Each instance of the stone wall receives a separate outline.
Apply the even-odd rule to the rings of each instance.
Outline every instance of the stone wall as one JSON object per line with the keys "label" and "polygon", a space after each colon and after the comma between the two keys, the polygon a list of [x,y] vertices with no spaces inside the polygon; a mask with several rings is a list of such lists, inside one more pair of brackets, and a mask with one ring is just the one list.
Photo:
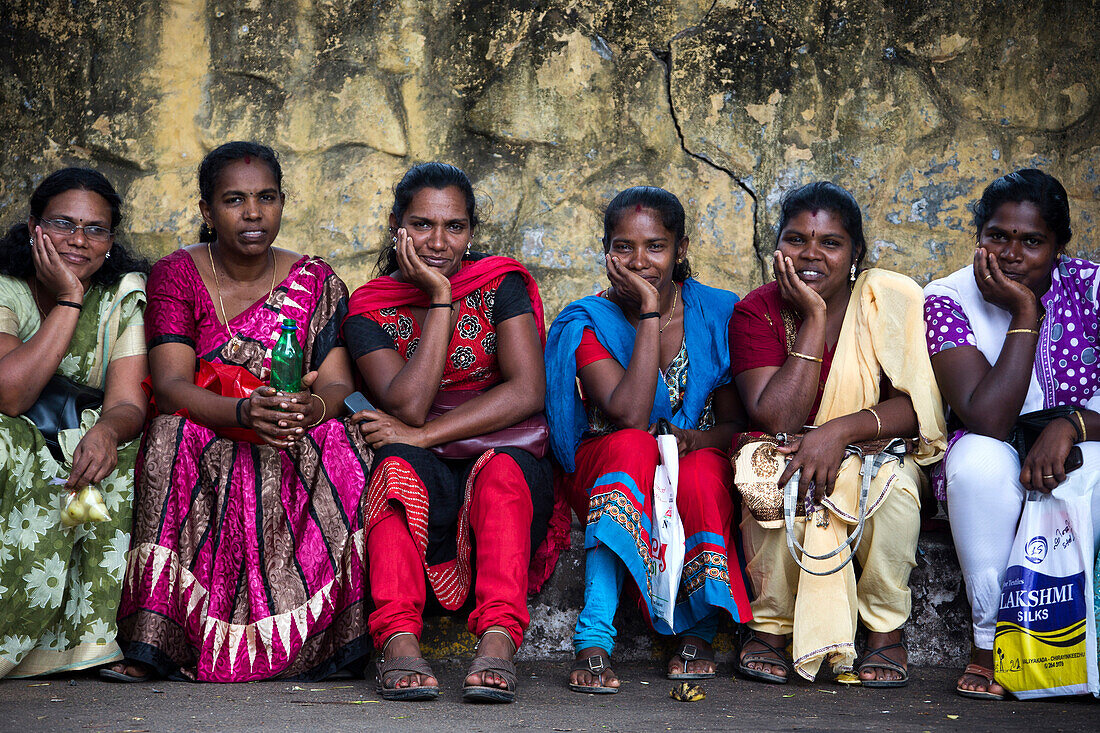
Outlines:
{"label": "stone wall", "polygon": [[873,261],[927,281],[967,263],[972,253],[968,205],[990,179],[1016,167],[1035,164],[1061,177],[1073,197],[1075,237],[1070,249],[1094,257],[1100,249],[1100,156],[1098,15],[1095,2],[993,0],[910,2],[863,0],[426,0],[4,0],[0,13],[0,220],[22,218],[30,189],[51,169],[70,163],[90,164],[106,172],[126,195],[129,238],[151,256],[195,240],[198,228],[196,167],[205,151],[232,138],[253,138],[273,145],[285,160],[288,200],[281,243],[329,258],[353,288],[367,279],[382,241],[391,187],[410,164],[434,158],[454,162],[468,170],[491,210],[477,241],[487,250],[516,256],[531,266],[542,284],[551,316],[567,301],[602,286],[599,211],[617,189],[642,182],[664,186],[681,196],[690,215],[694,265],[705,281],[744,293],[762,282],[780,195],[794,184],[825,177],[849,187],[863,206]]}

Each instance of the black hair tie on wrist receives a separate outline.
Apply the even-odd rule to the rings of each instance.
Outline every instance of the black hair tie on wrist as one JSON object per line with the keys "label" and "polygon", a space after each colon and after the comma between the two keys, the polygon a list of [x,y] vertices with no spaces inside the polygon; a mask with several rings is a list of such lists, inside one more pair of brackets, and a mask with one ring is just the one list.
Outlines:
{"label": "black hair tie on wrist", "polygon": [[82,304],[71,301],[63,300],[55,301],[56,305],[69,307],[77,309],[79,311],[83,310]]}
{"label": "black hair tie on wrist", "polygon": [[655,312],[651,312],[641,313],[638,317],[639,320],[659,318],[661,313],[653,311]]}
{"label": "black hair tie on wrist", "polygon": [[242,427],[248,427],[245,423],[243,419],[243,410],[242,410],[244,403],[249,399],[241,397],[237,402],[236,407],[236,420],[238,425]]}
{"label": "black hair tie on wrist", "polygon": [[438,308],[442,308],[453,309],[453,303],[431,303],[428,307],[428,309]]}

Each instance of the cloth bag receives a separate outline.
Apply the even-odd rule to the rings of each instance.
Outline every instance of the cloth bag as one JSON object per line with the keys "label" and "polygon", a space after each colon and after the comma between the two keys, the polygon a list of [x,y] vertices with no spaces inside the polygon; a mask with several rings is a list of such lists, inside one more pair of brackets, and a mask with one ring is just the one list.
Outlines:
{"label": "cloth bag", "polygon": [[653,484],[653,514],[648,578],[650,586],[649,593],[655,619],[662,619],[668,626],[668,634],[674,629],[674,613],[685,554],[685,537],[682,523],[677,507],[678,469],[678,448],[675,436],[663,432],[656,437],[660,461],[656,469]]}
{"label": "cloth bag", "polygon": [[996,681],[1020,699],[1091,693],[1100,694],[1097,665],[1095,611],[1093,604],[1093,563],[1095,558],[1089,487],[1082,482],[1066,481],[1049,495],[1031,491],[1024,507],[1004,578],[994,644]]}

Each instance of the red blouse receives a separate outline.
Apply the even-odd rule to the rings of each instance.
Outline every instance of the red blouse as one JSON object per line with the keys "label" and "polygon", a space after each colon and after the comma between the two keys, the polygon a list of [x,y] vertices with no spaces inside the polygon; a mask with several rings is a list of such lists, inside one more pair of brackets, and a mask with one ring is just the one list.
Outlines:
{"label": "red blouse", "polygon": [[[802,321],[797,311],[780,296],[777,283],[773,281],[754,290],[736,304],[729,325],[729,343],[731,362],[731,373],[735,376],[748,370],[765,367],[781,367],[786,361]],[[826,346],[822,358],[816,397],[806,423],[811,425],[816,417],[834,353]]]}

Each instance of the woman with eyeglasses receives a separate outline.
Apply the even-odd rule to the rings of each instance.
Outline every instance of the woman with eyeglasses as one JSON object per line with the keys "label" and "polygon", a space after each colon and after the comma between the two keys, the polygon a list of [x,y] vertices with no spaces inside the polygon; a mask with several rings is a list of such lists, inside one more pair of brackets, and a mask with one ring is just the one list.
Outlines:
{"label": "woman with eyeglasses", "polygon": [[[28,221],[12,226],[0,242],[0,597],[0,676],[23,677],[91,667],[122,658],[116,640],[116,617],[130,536],[136,440],[146,417],[146,399],[140,384],[148,372],[143,324],[147,262],[131,253],[115,236],[121,217],[121,199],[107,179],[93,169],[67,168],[48,175],[31,194]],[[62,513],[72,495],[91,485],[99,490],[108,518],[63,526]],[[67,421],[48,407],[78,393],[85,395]]]}

